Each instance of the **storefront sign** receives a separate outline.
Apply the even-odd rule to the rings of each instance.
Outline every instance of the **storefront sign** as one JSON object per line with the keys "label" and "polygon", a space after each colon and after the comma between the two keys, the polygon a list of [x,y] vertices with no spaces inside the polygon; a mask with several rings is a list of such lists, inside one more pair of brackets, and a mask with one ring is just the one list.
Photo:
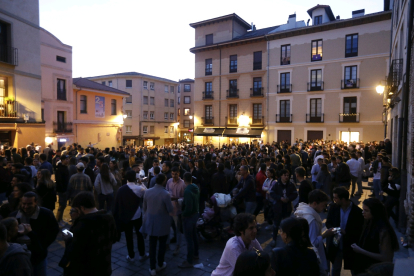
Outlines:
{"label": "storefront sign", "polygon": [[213,128],[206,128],[202,131],[205,133],[214,133],[215,131],[215,129]]}
{"label": "storefront sign", "polygon": [[100,118],[104,118],[105,116],[105,97],[97,96],[95,96],[95,117]]}
{"label": "storefront sign", "polygon": [[247,134],[249,133],[249,129],[247,128],[237,128],[236,133],[237,134]]}
{"label": "storefront sign", "polygon": [[65,138],[61,138],[60,137],[59,142],[67,142],[67,139]]}

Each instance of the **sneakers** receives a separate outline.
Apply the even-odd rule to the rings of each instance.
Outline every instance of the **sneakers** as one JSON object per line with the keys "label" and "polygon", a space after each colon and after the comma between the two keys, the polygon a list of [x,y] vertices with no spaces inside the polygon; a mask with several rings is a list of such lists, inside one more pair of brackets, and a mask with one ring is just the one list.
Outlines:
{"label": "sneakers", "polygon": [[133,262],[134,260],[134,258],[131,258],[128,254],[126,257],[127,262],[128,261]]}
{"label": "sneakers", "polygon": [[180,247],[178,246],[177,246],[173,253],[174,256],[177,256],[178,255],[180,251]]}
{"label": "sneakers", "polygon": [[158,272],[166,268],[167,264],[166,262],[163,262],[163,264],[160,268],[157,264],[156,272]]}
{"label": "sneakers", "polygon": [[151,270],[150,268],[149,271],[151,276],[156,276],[156,269]]}
{"label": "sneakers", "polygon": [[145,253],[143,256],[139,256],[139,261],[142,262],[149,258],[149,253]]}
{"label": "sneakers", "polygon": [[179,268],[193,268],[194,266],[192,264],[188,263],[189,262],[185,260],[182,264],[178,265]]}

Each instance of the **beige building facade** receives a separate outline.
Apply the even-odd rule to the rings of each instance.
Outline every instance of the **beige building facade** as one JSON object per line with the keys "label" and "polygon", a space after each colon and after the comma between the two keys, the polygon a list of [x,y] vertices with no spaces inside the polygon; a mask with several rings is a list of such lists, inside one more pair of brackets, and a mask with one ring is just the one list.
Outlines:
{"label": "beige building facade", "polygon": [[123,73],[91,77],[89,79],[94,81],[129,93],[131,96],[124,99],[123,106],[123,114],[126,115],[123,128],[123,144],[154,146],[177,142],[177,133],[178,129],[177,116],[177,99],[178,83],[174,81],[166,79],[134,72]]}
{"label": "beige building facade", "polygon": [[194,128],[194,94],[194,79],[184,79],[179,81],[177,101],[177,117],[178,125],[177,142],[192,143],[194,142],[193,136]]}
{"label": "beige building facade", "polygon": [[189,50],[196,54],[195,61],[196,74],[195,83],[195,142],[219,145],[225,143],[253,142],[261,139],[265,142],[286,141],[293,144],[296,138],[307,140],[319,139],[351,141],[370,141],[382,139],[384,129],[382,119],[382,97],[375,92],[375,88],[380,80],[386,75],[389,64],[389,28],[391,13],[387,11],[365,15],[364,10],[354,11],[352,18],[342,20],[335,17],[329,6],[319,5],[309,10],[311,25],[296,20],[296,15],[290,15],[287,24],[256,30],[255,26],[251,26],[234,14],[190,24],[196,31],[196,47]]}

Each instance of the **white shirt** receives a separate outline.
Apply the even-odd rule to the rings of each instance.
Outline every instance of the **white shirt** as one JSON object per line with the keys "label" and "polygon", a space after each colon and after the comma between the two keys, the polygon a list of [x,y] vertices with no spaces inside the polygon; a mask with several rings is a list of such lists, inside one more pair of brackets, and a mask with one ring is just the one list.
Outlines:
{"label": "white shirt", "polygon": [[[143,198],[143,197],[145,193],[145,189],[140,185],[136,185],[135,183],[131,182],[127,182],[128,187],[135,193],[138,197]],[[142,207],[138,207],[138,208],[136,212],[131,220],[135,220],[140,218],[142,213],[141,208]]]}
{"label": "white shirt", "polygon": [[[375,180],[381,179],[381,169],[382,165],[380,161],[378,164],[377,173],[374,173],[373,171],[373,179],[377,179]],[[372,163],[370,166],[370,171],[372,167]]]}
{"label": "white shirt", "polygon": [[361,169],[361,165],[360,164],[356,159],[352,158],[345,163],[349,166],[350,170],[350,172],[353,176],[357,177],[360,173]]}
{"label": "white shirt", "polygon": [[358,161],[360,164],[361,171],[359,172],[362,174],[365,168],[365,162],[363,158],[361,156],[358,160]]}

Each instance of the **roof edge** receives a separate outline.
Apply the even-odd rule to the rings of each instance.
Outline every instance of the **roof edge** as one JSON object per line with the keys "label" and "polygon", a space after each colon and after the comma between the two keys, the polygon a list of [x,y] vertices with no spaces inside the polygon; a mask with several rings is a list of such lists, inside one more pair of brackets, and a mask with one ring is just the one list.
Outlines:
{"label": "roof edge", "polygon": [[235,13],[231,14],[230,14],[214,18],[201,21],[189,24],[191,27],[196,28],[201,26],[218,22],[225,20],[234,19],[243,25],[247,30],[251,29],[251,25],[248,23]]}

